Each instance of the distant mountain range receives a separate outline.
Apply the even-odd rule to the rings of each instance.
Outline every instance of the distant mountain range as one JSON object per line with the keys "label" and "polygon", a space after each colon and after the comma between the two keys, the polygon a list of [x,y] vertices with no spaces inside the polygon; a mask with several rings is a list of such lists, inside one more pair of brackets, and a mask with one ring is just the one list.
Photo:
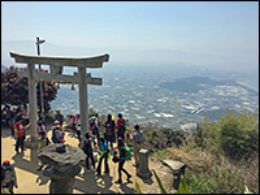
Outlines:
{"label": "distant mountain range", "polygon": [[239,86],[244,88],[248,90],[248,92],[252,93],[253,95],[257,95],[257,92],[251,88],[250,88],[235,81],[231,80],[214,80],[210,78],[206,77],[197,76],[194,76],[190,77],[178,79],[172,82],[164,82],[160,84],[160,87],[173,91],[178,92],[180,92],[195,93],[202,89],[203,89],[207,86],[208,87],[214,87],[218,85],[228,85]]}

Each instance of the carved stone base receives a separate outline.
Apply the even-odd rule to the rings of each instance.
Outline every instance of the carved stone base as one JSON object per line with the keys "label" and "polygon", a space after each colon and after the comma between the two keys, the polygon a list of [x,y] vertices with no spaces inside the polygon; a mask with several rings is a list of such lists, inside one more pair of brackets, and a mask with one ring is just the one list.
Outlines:
{"label": "carved stone base", "polygon": [[73,186],[75,182],[75,176],[79,174],[81,170],[81,163],[85,161],[86,156],[83,151],[78,148],[70,146],[66,144],[50,144],[42,149],[38,156],[43,164],[48,165],[43,171],[43,175],[51,178],[51,183],[49,189],[51,194],[72,194],[73,190]]}
{"label": "carved stone base", "polygon": [[150,170],[146,171],[137,171],[137,176],[141,177],[143,179],[147,179],[151,178],[152,174]]}
{"label": "carved stone base", "polygon": [[60,179],[51,178],[50,189],[50,194],[72,194],[73,192],[73,188],[75,181],[75,177],[66,177],[68,178]]}

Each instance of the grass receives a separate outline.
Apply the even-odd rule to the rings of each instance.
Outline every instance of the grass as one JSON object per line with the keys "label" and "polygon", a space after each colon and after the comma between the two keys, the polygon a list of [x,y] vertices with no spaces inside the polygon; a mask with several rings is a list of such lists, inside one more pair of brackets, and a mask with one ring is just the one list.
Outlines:
{"label": "grass", "polygon": [[167,152],[168,154],[167,150],[163,149],[159,150],[158,150],[153,153],[152,154],[153,157],[161,159],[162,158],[168,157],[167,156]]}

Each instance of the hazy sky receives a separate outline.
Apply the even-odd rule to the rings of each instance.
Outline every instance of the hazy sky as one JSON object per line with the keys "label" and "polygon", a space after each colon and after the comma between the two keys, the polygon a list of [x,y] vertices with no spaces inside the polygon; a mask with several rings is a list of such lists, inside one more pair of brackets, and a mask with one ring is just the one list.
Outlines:
{"label": "hazy sky", "polygon": [[[48,43],[73,49],[73,55],[78,51],[80,55],[84,55],[84,48],[87,57],[91,49],[97,54],[110,53],[112,62],[124,64],[158,64],[188,64],[197,66],[212,67],[227,69],[236,69],[254,71],[258,71],[258,33],[258,14],[258,2],[214,2],[2,2],[2,41],[19,40],[34,41],[36,36],[44,38]],[[46,48],[43,53],[48,54]],[[35,50],[35,45],[30,46]]]}

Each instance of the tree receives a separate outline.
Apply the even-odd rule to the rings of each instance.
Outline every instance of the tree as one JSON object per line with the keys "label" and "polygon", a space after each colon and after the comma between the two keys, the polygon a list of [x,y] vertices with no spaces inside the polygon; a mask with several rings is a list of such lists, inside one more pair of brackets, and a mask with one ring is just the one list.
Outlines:
{"label": "tree", "polygon": [[[28,91],[28,79],[24,77],[19,77],[17,73],[18,70],[19,69],[13,66],[1,73],[1,100],[2,104],[6,104],[17,105],[25,104],[29,102]],[[44,81],[44,85],[43,89],[44,93],[44,105],[46,113],[50,110],[50,102],[56,98],[57,92],[57,87],[55,83],[53,82],[48,82]],[[40,109],[40,85],[38,81],[37,86],[37,100],[38,106]]]}

